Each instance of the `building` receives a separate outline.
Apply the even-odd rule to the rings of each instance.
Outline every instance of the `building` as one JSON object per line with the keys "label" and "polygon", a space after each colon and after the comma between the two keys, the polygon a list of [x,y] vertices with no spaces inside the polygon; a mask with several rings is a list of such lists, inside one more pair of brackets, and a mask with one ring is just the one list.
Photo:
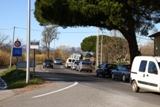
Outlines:
{"label": "building", "polygon": [[158,32],[149,36],[153,41],[154,39],[154,56],[156,56],[160,55],[160,41],[159,43],[160,39],[160,32]]}

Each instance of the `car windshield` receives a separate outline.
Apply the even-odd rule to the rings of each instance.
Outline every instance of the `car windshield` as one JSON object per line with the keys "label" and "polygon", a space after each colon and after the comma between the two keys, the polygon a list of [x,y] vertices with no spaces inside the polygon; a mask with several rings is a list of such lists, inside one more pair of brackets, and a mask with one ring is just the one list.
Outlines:
{"label": "car windshield", "polygon": [[80,62],[75,62],[75,64],[78,64]]}
{"label": "car windshield", "polygon": [[81,64],[86,65],[91,65],[91,63],[84,62]]}
{"label": "car windshield", "polygon": [[52,60],[45,60],[45,62],[52,62]]}
{"label": "car windshield", "polygon": [[57,58],[58,59],[54,59],[60,61],[62,60],[58,58]]}

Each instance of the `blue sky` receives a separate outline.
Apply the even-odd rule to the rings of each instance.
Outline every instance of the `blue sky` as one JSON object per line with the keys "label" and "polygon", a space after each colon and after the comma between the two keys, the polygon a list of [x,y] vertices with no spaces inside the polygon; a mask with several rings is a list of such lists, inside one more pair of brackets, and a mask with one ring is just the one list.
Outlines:
{"label": "blue sky", "polygon": [[[0,16],[1,14],[0,21],[0,33],[9,36],[9,40],[13,41],[12,40],[13,36],[13,30],[14,26],[16,27],[15,30],[15,35],[14,40],[18,39],[20,40],[22,44],[26,44],[27,28],[27,18],[28,12],[27,14],[28,8],[28,0],[2,0],[0,4]],[[72,47],[80,47],[80,44],[84,38],[93,35],[97,35],[97,28],[93,27],[89,27],[85,28],[81,27],[76,27],[78,28],[68,28],[64,29],[62,28],[58,28],[58,32],[60,32],[59,36],[59,40],[55,40],[55,47],[61,46],[62,45],[66,45]],[[34,17],[33,11],[31,11],[31,39],[29,40],[37,40],[41,41],[42,37],[41,34],[43,30],[44,27],[40,26],[39,24]],[[139,37],[138,41],[142,43],[143,42],[145,42],[150,39],[146,37]],[[37,0],[31,0],[31,9],[34,9],[34,2]],[[105,33],[106,35],[110,35],[110,32],[106,30]],[[51,47],[54,47],[54,40],[51,44]],[[101,30],[99,33],[102,34]]]}
{"label": "blue sky", "polygon": [[[1,9],[0,10],[1,17],[0,18],[0,33],[6,35],[8,35],[10,40],[12,40],[13,36],[13,29],[15,25],[15,33],[14,40],[18,39],[20,40],[22,44],[26,44],[27,28],[27,18],[28,12],[27,14],[28,8],[28,0],[2,0],[0,4]],[[84,38],[89,36],[92,35],[97,35],[97,29],[94,27],[84,28],[80,27],[76,28],[68,28],[64,29],[60,27],[59,29],[58,27],[58,32],[60,32],[59,36],[59,40],[55,40],[55,47],[63,45],[66,45],[72,47],[80,47],[80,44]],[[41,41],[42,37],[41,34],[44,27],[40,26],[39,24],[34,17],[33,11],[31,11],[31,39],[29,40],[37,40]],[[34,9],[34,2],[37,0],[31,0],[31,9]],[[54,47],[54,40],[51,44],[51,47]]]}

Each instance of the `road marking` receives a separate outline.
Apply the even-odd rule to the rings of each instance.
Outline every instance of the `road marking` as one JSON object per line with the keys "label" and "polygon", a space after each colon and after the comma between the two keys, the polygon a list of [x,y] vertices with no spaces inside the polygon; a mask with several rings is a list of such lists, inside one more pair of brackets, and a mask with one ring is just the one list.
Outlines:
{"label": "road marking", "polygon": [[46,96],[52,94],[65,90],[75,86],[79,83],[76,81],[75,83],[67,87],[54,91],[43,94],[35,96],[31,97],[33,98],[37,98]]}
{"label": "road marking", "polygon": [[2,89],[2,90],[7,88],[7,84],[5,83],[3,79],[0,78],[0,79],[3,83],[5,85]]}

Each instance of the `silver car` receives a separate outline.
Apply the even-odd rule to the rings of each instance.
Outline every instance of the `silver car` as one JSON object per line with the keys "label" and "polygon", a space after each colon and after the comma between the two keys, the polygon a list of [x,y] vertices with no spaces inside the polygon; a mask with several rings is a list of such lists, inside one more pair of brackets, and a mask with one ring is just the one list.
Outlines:
{"label": "silver car", "polygon": [[90,62],[86,61],[80,61],[76,68],[76,70],[81,72],[82,71],[87,71],[88,73],[88,71],[92,72],[93,70],[93,68]]}
{"label": "silver car", "polygon": [[62,59],[61,58],[57,58],[55,59],[54,60],[54,64],[57,64],[62,65]]}

